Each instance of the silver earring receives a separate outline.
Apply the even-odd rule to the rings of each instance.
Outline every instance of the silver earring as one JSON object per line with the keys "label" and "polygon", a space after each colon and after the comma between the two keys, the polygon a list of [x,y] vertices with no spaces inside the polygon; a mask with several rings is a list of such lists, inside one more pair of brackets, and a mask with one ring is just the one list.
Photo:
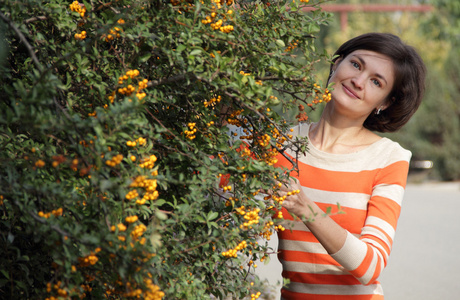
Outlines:
{"label": "silver earring", "polygon": [[379,109],[374,113],[377,115],[379,115],[381,111],[381,108],[377,108]]}

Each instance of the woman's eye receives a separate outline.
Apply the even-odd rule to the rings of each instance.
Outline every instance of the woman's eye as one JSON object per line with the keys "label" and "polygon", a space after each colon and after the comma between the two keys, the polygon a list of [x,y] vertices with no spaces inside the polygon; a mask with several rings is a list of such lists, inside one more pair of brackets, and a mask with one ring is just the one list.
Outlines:
{"label": "woman's eye", "polygon": [[360,65],[356,62],[352,61],[351,63],[354,68],[359,69],[360,67]]}
{"label": "woman's eye", "polygon": [[374,84],[379,87],[381,86],[380,82],[378,80],[374,79],[372,80],[373,84]]}

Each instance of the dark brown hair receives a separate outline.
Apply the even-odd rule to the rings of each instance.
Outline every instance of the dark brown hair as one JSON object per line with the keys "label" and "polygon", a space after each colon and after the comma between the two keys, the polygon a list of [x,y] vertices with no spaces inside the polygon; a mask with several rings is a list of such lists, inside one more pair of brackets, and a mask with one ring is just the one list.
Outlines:
{"label": "dark brown hair", "polygon": [[340,46],[333,56],[338,56],[333,60],[334,62],[339,58],[344,58],[351,53],[357,50],[364,50],[373,51],[389,57],[393,61],[395,73],[395,79],[393,88],[388,97],[389,106],[378,114],[372,113],[367,118],[364,123],[364,127],[372,131],[385,132],[393,132],[399,129],[406,124],[418,108],[422,100],[425,88],[425,79],[426,69],[423,61],[414,48],[402,42],[400,38],[392,34],[384,33],[368,33],[356,37],[349,40]]}

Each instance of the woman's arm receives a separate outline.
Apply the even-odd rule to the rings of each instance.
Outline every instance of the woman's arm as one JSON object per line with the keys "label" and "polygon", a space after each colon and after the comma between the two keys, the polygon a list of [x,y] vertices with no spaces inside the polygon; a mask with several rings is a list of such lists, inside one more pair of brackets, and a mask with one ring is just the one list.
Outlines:
{"label": "woman's arm", "polygon": [[282,186],[281,190],[284,195],[291,191],[296,190],[300,191],[298,194],[287,196],[283,202],[282,206],[286,208],[288,212],[300,218],[305,220],[304,223],[323,246],[329,254],[333,254],[339,251],[344,245],[348,234],[346,230],[344,229],[331,218],[324,213],[313,201],[306,196],[300,184],[295,179],[291,179],[290,187]]}

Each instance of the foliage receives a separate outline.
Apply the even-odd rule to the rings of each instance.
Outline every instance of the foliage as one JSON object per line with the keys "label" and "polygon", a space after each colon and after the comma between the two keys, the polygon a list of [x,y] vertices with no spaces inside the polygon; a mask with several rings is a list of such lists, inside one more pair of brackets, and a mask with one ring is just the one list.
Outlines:
{"label": "foliage", "polygon": [[[312,106],[327,97],[327,91],[315,84],[314,63],[322,57],[315,51],[314,38],[327,16],[319,10],[304,12],[298,7],[312,4],[293,1],[240,1],[237,6],[231,0],[173,1],[72,1],[2,0],[0,4],[0,66],[2,81],[0,89],[0,195],[1,231],[0,294],[2,299],[99,299],[103,298],[118,299],[202,299],[226,296],[259,298],[262,285],[253,273],[257,261],[267,261],[272,251],[264,242],[276,230],[284,230],[273,215],[281,200],[276,197],[276,181],[283,181],[286,175],[273,166],[277,154],[287,148],[306,152],[306,141],[292,139],[287,128],[291,125],[270,108],[277,105],[284,109],[301,104]],[[272,189],[273,198],[261,193]]]}

